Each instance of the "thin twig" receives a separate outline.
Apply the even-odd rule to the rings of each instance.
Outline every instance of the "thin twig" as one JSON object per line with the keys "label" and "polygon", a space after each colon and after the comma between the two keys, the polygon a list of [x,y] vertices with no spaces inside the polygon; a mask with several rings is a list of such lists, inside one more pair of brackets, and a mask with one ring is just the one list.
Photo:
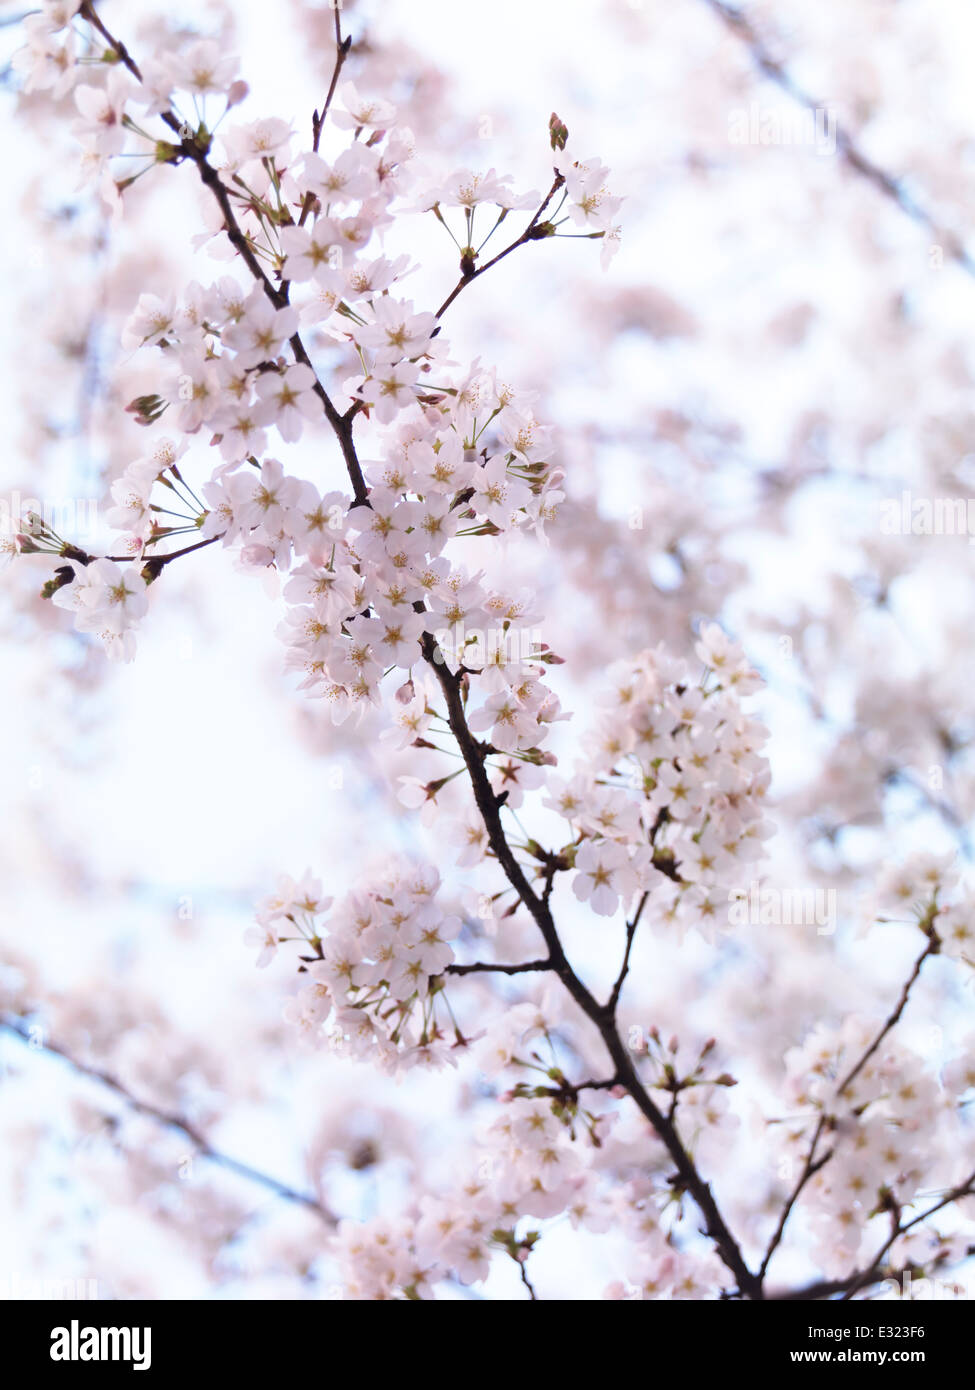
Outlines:
{"label": "thin twig", "polygon": [[769,1242],[759,1270],[759,1278],[764,1280],[771,1260],[783,1238],[788,1221],[795,1205],[808,1182],[832,1157],[832,1149],[817,1159],[816,1152],[826,1121],[825,1113],[821,1113],[819,1117],[800,1177],[786,1201],[775,1231]]}
{"label": "thin twig", "polygon": [[529,1297],[531,1301],[538,1301],[536,1292],[530,1280],[529,1280],[524,1261],[516,1261],[519,1265],[521,1280],[529,1292]]}
{"label": "thin twig", "polygon": [[311,1210],[332,1228],[337,1224],[335,1216],[317,1199],[217,1149],[185,1118],[134,1096],[117,1078],[99,1068],[80,1061],[63,1046],[41,1037],[31,1029],[22,1017],[3,1015],[0,1019],[0,1028],[15,1037],[31,1050],[44,1052],[62,1059],[75,1073],[98,1082],[122,1099],[129,1108],[154,1120],[164,1127],[177,1130],[184,1134],[201,1156],[231,1172],[265,1188],[278,1197]]}
{"label": "thin twig", "polygon": [[[760,1267],[759,1278],[764,1280],[771,1260],[783,1238],[788,1220],[802,1192],[812,1177],[828,1163],[833,1155],[833,1148],[817,1159],[816,1151],[827,1122],[827,1114],[824,1110],[819,1116],[802,1172],[785,1205]],[[911,990],[919,975],[926,959],[940,950],[940,940],[932,929],[926,948],[917,959],[894,1008],[871,1043],[836,1088],[835,1093],[837,1099],[841,1098],[868,1060],[877,1050],[885,1037],[899,1021],[907,1004]],[[874,1265],[883,1257],[883,1251]]]}
{"label": "thin twig", "polygon": [[490,260],[480,267],[465,269],[460,280],[435,313],[439,320],[448,308],[466,287],[521,246],[537,240],[545,239],[549,233],[540,230],[540,218],[558,189],[564,184],[564,177],[558,173],[552,186],[542,203],[521,235]]}
{"label": "thin twig", "polygon": [[919,976],[924,963],[930,956],[938,953],[940,949],[940,940],[933,930],[927,945],[915,963],[911,973],[902,990],[895,1008],[888,1017],[872,1043],[837,1087],[837,1095],[841,1096],[847,1089],[869,1059],[876,1052],[884,1038],[898,1022],[907,1004],[912,986]]}
{"label": "thin twig", "polygon": [[913,1228],[955,1201],[972,1193],[975,1189],[975,1170],[962,1183],[951,1189],[932,1206],[905,1223],[897,1221],[891,1233],[872,1261],[866,1274],[852,1278],[843,1299],[848,1300],[868,1282],[873,1282],[871,1275],[881,1264],[897,1239]]}
{"label": "thin twig", "polygon": [[646,904],[650,896],[649,891],[644,891],[632,920],[627,923],[625,951],[620,971],[615,982],[606,1008],[615,1014],[622,989],[629,970],[630,955],[637,928]]}

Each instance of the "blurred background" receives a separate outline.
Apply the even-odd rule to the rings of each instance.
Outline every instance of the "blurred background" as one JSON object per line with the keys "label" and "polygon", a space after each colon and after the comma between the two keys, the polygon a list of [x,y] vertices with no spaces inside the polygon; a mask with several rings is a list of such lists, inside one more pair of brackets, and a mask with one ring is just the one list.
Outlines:
{"label": "blurred background", "polygon": [[[610,662],[658,641],[687,656],[695,622],[719,619],[742,643],[769,683],[754,705],[773,733],[773,881],[837,889],[842,913],[835,940],[803,928],[746,929],[729,944],[647,939],[636,956],[631,1018],[694,1036],[718,1035],[742,1075],[740,1145],[720,1173],[733,1214],[762,1187],[777,1192],[755,1111],[776,1088],[782,1055],[823,1012],[890,1006],[916,947],[909,928],[891,927],[883,952],[863,936],[859,905],[881,864],[922,846],[968,856],[974,790],[971,537],[893,533],[883,520],[889,499],[975,496],[972,405],[975,292],[975,93],[970,78],[974,23],[968,7],[897,0],[750,3],[742,14],[711,0],[500,0],[479,11],[442,0],[348,0],[342,24],[356,39],[347,73],[363,90],[393,99],[431,170],[497,168],[521,190],[548,187],[550,112],[565,120],[576,157],[600,156],[624,202],[622,250],[605,274],[590,241],[531,245],[461,297],[446,323],[455,359],[497,363],[501,378],[538,394],[535,414],[556,424],[568,499],[548,545],[524,545],[492,559],[539,598],[546,639],[566,661],[554,682],[583,729]],[[37,593],[50,571],[41,559],[20,559],[0,575],[0,1010],[10,1026],[0,1034],[0,1292],[38,1280],[96,1282],[100,1297],[323,1297],[336,1287],[323,1245],[331,1214],[359,1219],[401,1206],[413,1188],[448,1183],[497,1086],[473,1069],[395,1083],[296,1044],[280,1013],[296,982],[286,962],[259,973],[242,936],[279,873],[314,869],[337,896],[354,885],[358,866],[391,851],[432,856],[459,896],[472,884],[444,853],[442,833],[396,803],[397,762],[377,745],[382,719],[336,730],[282,672],[277,598],[215,549],[171,568],[142,629],[137,662],[118,668]],[[185,169],[161,168],[128,189],[120,218],[79,177],[70,106],[45,91],[24,94],[12,65],[23,6],[0,4],[4,159],[9,192],[0,226],[4,305],[0,494],[60,506],[81,545],[98,545],[111,482],[146,444],[124,405],[153,384],[152,354],[125,353],[118,335],[141,292],[163,294],[228,272],[191,241],[203,228],[204,196]],[[98,10],[138,58],[187,26],[236,52],[251,92],[238,116],[280,115],[304,132],[332,74],[333,16],[328,4],[104,2]],[[550,1296],[595,1297],[614,1275],[614,1245],[563,1234],[539,1253],[538,1280]],[[970,1030],[972,995],[934,961],[911,1041],[936,1065]],[[422,263],[408,287],[419,308],[436,305],[456,280],[455,248],[429,217],[390,237]],[[289,469],[341,488],[340,458],[324,431],[289,449]],[[613,965],[569,895],[561,906],[575,957],[599,980]],[[501,1264],[476,1296],[519,1297],[517,1272]],[[291,1195],[234,1168],[228,1158],[275,1178]],[[188,455],[202,479],[210,469],[203,442]],[[493,999],[471,986],[471,1012]]]}

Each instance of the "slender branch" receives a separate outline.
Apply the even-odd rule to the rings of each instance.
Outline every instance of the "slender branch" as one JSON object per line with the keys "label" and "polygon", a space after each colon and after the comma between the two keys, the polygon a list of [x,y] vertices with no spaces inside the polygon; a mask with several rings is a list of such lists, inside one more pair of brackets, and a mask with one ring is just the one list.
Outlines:
{"label": "slender branch", "polygon": [[857,1284],[857,1291],[888,1280],[902,1281],[906,1270],[897,1271],[889,1267],[870,1269],[840,1278],[829,1280],[818,1280],[799,1288],[767,1292],[765,1296],[770,1301],[784,1302],[805,1301],[814,1301],[833,1298],[836,1294],[845,1294],[856,1281],[863,1281]]}
{"label": "slender branch", "polygon": [[[341,32],[340,3],[333,3],[333,8],[335,35],[336,54],[332,75],[324,104],[321,111],[315,110],[312,117],[312,149],[316,154],[319,150],[322,131],[335,93],[340,73],[351,48],[351,35],[343,39]],[[306,193],[298,223],[298,227],[303,227],[314,204],[314,196],[310,191]]]}
{"label": "slender branch", "polygon": [[899,1021],[907,1004],[911,989],[919,976],[924,963],[928,957],[938,953],[940,949],[940,940],[933,930],[927,945],[916,961],[911,973],[902,990],[896,1005],[871,1044],[837,1087],[837,1096],[842,1095],[847,1089],[869,1059],[876,1052],[884,1038]]}
{"label": "slender branch", "polygon": [[[142,556],[146,567],[152,571],[153,577],[157,577],[164,566],[183,556],[208,547],[223,537],[218,536],[202,540],[165,555]],[[95,556],[75,545],[67,543],[57,552],[58,556],[86,566],[99,558],[106,558],[116,563],[136,562],[138,557],[130,555],[112,555],[105,557]]]}
{"label": "slender branch", "polygon": [[101,35],[117,57],[141,84],[143,80],[141,71],[123,43],[115,38],[104,25],[90,0],[84,0],[78,12],[80,17],[88,21]]}
{"label": "slender branch", "polygon": [[444,301],[436,312],[436,317],[440,319],[447,309],[466,287],[521,246],[547,237],[549,232],[542,230],[539,225],[542,214],[559,188],[564,184],[564,177],[558,173],[552,186],[542,203],[521,235],[485,264],[476,268],[464,261],[461,279]]}
{"label": "slender branch", "polygon": [[872,1282],[871,1274],[883,1261],[897,1239],[944,1208],[960,1198],[970,1195],[975,1191],[975,1170],[962,1183],[951,1189],[931,1207],[906,1222],[897,1221],[891,1233],[872,1261],[866,1274],[852,1277],[844,1297],[848,1300],[867,1283]]}
{"label": "slender branch", "polygon": [[[933,215],[913,198],[902,181],[869,158],[843,128],[837,127],[835,136],[837,148],[849,168],[869,182],[910,218],[930,232],[953,260],[969,275],[975,276],[975,261],[957,236],[939,224]],[[753,23],[742,10],[721,0],[704,0],[705,4],[720,18],[732,34],[742,42],[758,70],[796,103],[815,113],[823,111],[823,105],[796,83],[788,69],[774,57]]]}
{"label": "slender branch", "polygon": [[[769,1292],[765,1296],[771,1301],[812,1301],[850,1292],[852,1285],[852,1292],[860,1292],[876,1283],[892,1281],[902,1286],[907,1275],[915,1270],[916,1266],[909,1264],[897,1269],[892,1266],[875,1265],[845,1277],[832,1280],[819,1280],[796,1289]],[[928,1268],[932,1270],[939,1270],[948,1261],[943,1257],[937,1257]],[[966,1259],[975,1255],[975,1245],[970,1245],[958,1259]]]}
{"label": "slender branch", "polygon": [[185,1118],[134,1096],[116,1077],[94,1066],[79,1061],[64,1047],[45,1038],[41,1041],[21,1016],[0,1015],[0,1028],[16,1038],[31,1050],[42,1051],[61,1059],[77,1074],[96,1081],[120,1097],[129,1108],[154,1120],[162,1126],[182,1132],[202,1157],[227,1170],[265,1188],[278,1197],[312,1211],[333,1228],[337,1223],[334,1214],[312,1195],[302,1192],[254,1167],[218,1150]]}
{"label": "slender branch", "polygon": [[[824,1110],[819,1116],[802,1172],[787,1200],[759,1270],[759,1279],[764,1280],[771,1260],[783,1238],[788,1220],[805,1186],[832,1158],[834,1150],[830,1149],[817,1159],[816,1152],[827,1122],[827,1115]],[[925,960],[940,950],[940,940],[931,927],[928,944],[915,963],[894,1008],[871,1043],[836,1088],[835,1095],[840,1098],[876,1051],[884,1038],[900,1020],[908,1001],[911,989],[919,976]],[[874,1266],[882,1259],[888,1244],[875,1261]]]}
{"label": "slender branch", "polygon": [[615,1016],[616,1011],[623,985],[629,971],[630,955],[637,928],[644,909],[649,897],[649,891],[644,891],[633,918],[627,925],[625,950],[622,964],[606,1007]]}
{"label": "slender branch", "polygon": [[524,1261],[518,1261],[520,1272],[521,1281],[527,1289],[531,1301],[538,1301],[536,1292],[531,1282],[528,1277]]}
{"label": "slender branch", "polygon": [[313,113],[313,148],[316,153],[319,148],[321,133],[334,96],[341,71],[350,50],[352,42],[351,35],[343,39],[341,31],[341,8],[339,3],[334,3],[333,7],[336,53],[336,57],[328,90],[321,112]]}
{"label": "slender branch", "polygon": [[585,1090],[611,1090],[620,1084],[617,1076],[601,1080],[589,1080],[582,1082],[573,1084],[570,1089],[577,1094]]}
{"label": "slender branch", "polygon": [[759,1278],[764,1281],[771,1260],[783,1238],[790,1215],[807,1183],[830,1159],[833,1153],[832,1148],[817,1159],[816,1152],[826,1121],[825,1113],[821,1113],[819,1117],[801,1174],[785,1204],[775,1231],[769,1242],[759,1270]]}

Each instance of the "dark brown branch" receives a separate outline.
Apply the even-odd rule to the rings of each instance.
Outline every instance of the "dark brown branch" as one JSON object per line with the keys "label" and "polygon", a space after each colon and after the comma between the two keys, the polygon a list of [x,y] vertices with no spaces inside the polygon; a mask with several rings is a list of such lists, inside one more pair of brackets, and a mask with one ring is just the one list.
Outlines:
{"label": "dark brown branch", "polygon": [[552,969],[552,963],[548,960],[538,960],[519,964],[499,964],[484,962],[478,962],[470,964],[462,964],[452,963],[446,967],[446,973],[460,976],[475,973],[497,973],[512,975],[523,973],[546,971]]}
{"label": "dark brown branch", "polygon": [[80,17],[90,22],[105,40],[109,48],[141,84],[143,80],[141,71],[123,43],[115,38],[105,27],[90,0],[84,0],[78,12]]}
{"label": "dark brown branch", "polygon": [[975,1170],[962,1183],[951,1189],[933,1205],[907,1222],[896,1221],[891,1233],[872,1261],[867,1275],[853,1276],[844,1295],[844,1299],[849,1299],[867,1284],[873,1282],[872,1274],[882,1263],[897,1239],[944,1208],[960,1198],[970,1195],[975,1191]]}
{"label": "dark brown branch", "polygon": [[[813,1301],[853,1292],[861,1292],[879,1283],[893,1281],[902,1287],[906,1277],[909,1273],[913,1276],[917,1266],[909,1264],[897,1269],[891,1266],[883,1266],[876,1263],[872,1266],[844,1277],[832,1280],[818,1280],[796,1289],[767,1292],[765,1297],[771,1301]],[[933,1272],[941,1269],[948,1261],[943,1257],[937,1257],[928,1268]],[[975,1254],[975,1246],[970,1245],[959,1259],[971,1258]]]}
{"label": "dark brown branch", "polygon": [[336,53],[335,61],[329,87],[321,112],[315,112],[313,116],[313,148],[316,153],[319,148],[321,133],[335,93],[341,71],[350,51],[352,43],[351,35],[343,38],[341,31],[340,6],[337,2],[333,7]]}
{"label": "dark brown branch", "polygon": [[[224,230],[250,272],[275,308],[285,307],[289,302],[287,288],[274,285],[260,264],[249,240],[242,231],[231,203],[229,191],[208,159],[207,154],[192,134],[183,134],[186,128],[172,110],[161,112],[161,118],[179,138],[178,150],[183,158],[195,164],[200,178],[216,199],[224,220]],[[368,492],[352,442],[352,421],[339,413],[318,377],[300,336],[297,332],[289,341],[297,361],[310,368],[315,378],[314,391],[321,401],[325,415],[339,442],[352,485],[355,505],[368,505]],[[124,45],[106,29],[89,1],[78,12],[94,26],[133,75],[141,82],[141,72]],[[337,81],[338,63],[335,75]]]}
{"label": "dark brown branch", "polygon": [[783,1238],[788,1221],[795,1205],[808,1182],[832,1158],[832,1149],[816,1159],[816,1151],[826,1123],[826,1114],[820,1114],[801,1174],[785,1204],[775,1231],[767,1248],[759,1270],[759,1278],[764,1280],[771,1260]]}
{"label": "dark brown branch", "polygon": [[468,267],[466,263],[460,280],[436,312],[436,317],[440,319],[447,309],[466,287],[521,246],[537,240],[545,239],[550,233],[542,229],[540,222],[542,214],[559,188],[564,184],[563,175],[557,174],[552,186],[542,203],[521,235],[490,260],[478,268]]}
{"label": "dark brown branch", "polygon": [[642,896],[632,920],[627,923],[625,948],[623,961],[606,1007],[614,1016],[625,980],[629,971],[630,956],[637,928],[644,909],[649,898],[649,892],[645,891]]}
{"label": "dark brown branch", "polygon": [[432,636],[425,632],[422,645],[424,656],[438,680],[447,705],[448,721],[468,770],[475,800],[485,825],[489,843],[508,879],[538,927],[548,948],[551,968],[585,1015],[595,1024],[612,1059],[619,1084],[627,1091],[665,1146],[677,1170],[679,1188],[692,1196],[702,1213],[706,1231],[728,1269],[733,1273],[740,1294],[754,1300],[762,1297],[760,1280],[748,1268],[736,1239],[727,1226],[708,1185],[698,1173],[675,1128],[651,1098],[639,1078],[632,1059],[618,1033],[613,1011],[600,1004],[578,977],[567,960],[547,900],[535,893],[506,839],[500,817],[500,806],[484,766],[482,752],[467,725],[459,682],[446,666],[443,655]]}
{"label": "dark brown branch", "polygon": [[93,555],[70,543],[66,543],[57,554],[62,557],[85,566],[100,558],[106,558],[116,563],[137,563],[141,557],[144,561],[144,568],[149,568],[153,578],[157,577],[162,568],[176,559],[210,546],[222,538],[218,536],[202,540],[165,555],[144,555],[140,557],[130,555],[112,555],[105,557]]}
{"label": "dark brown branch", "polygon": [[[759,1278],[764,1280],[772,1257],[782,1240],[788,1220],[803,1190],[812,1177],[829,1162],[833,1154],[832,1148],[817,1159],[816,1151],[827,1122],[827,1112],[822,1112],[819,1117],[803,1169],[796,1185],[788,1198],[759,1270]],[[911,990],[919,975],[926,959],[940,950],[940,939],[929,925],[929,939],[926,948],[917,959],[894,1008],[871,1043],[836,1088],[836,1098],[841,1097],[888,1034],[899,1021],[907,1004]],[[882,1259],[888,1245],[878,1258],[875,1265]]]}
{"label": "dark brown branch", "polygon": [[[321,111],[315,110],[312,117],[312,150],[317,153],[319,149],[322,131],[332,102],[342,68],[351,48],[351,35],[343,39],[341,32],[340,6],[337,2],[333,7],[336,53],[332,75],[324,104]],[[305,196],[298,223],[298,227],[303,227],[314,204],[314,196],[309,191]]]}

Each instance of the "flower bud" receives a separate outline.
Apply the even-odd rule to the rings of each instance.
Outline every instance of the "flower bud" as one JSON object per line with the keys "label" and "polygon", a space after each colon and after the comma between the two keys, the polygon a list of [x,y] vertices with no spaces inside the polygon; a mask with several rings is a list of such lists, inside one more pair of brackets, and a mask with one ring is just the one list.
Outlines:
{"label": "flower bud", "polygon": [[568,138],[568,129],[555,112],[550,115],[549,125],[550,143],[553,150],[564,151]]}

